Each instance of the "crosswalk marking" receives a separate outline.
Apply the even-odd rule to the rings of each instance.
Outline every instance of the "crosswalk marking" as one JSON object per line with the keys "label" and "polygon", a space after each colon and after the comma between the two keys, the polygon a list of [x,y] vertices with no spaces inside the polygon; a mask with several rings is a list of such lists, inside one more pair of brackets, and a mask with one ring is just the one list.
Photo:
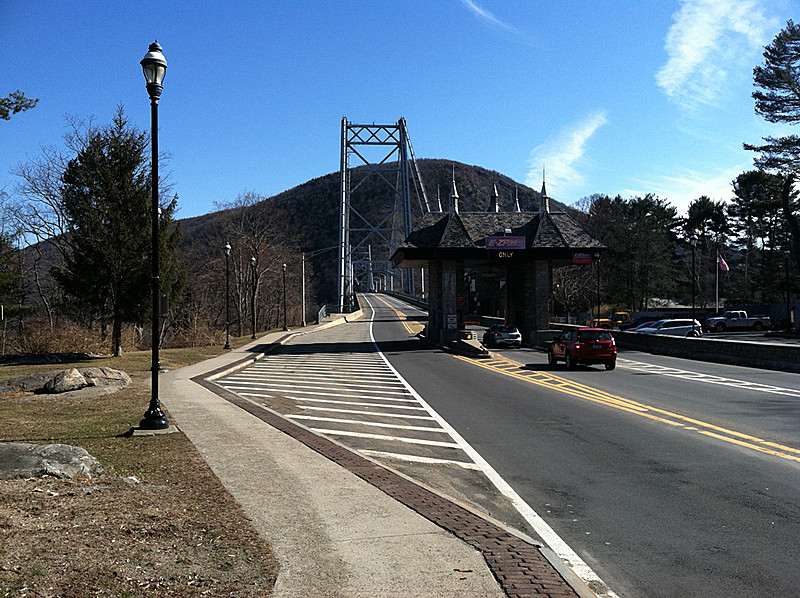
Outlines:
{"label": "crosswalk marking", "polygon": [[383,457],[402,461],[441,465],[448,465],[457,466],[469,470],[480,471],[480,467],[474,463],[420,456],[387,452],[383,451],[367,450],[362,449],[360,452],[365,455],[376,457]]}
{"label": "crosswalk marking", "polygon": [[[323,411],[341,413],[347,413],[373,416],[380,415],[381,417],[388,418],[418,419],[423,420],[432,420],[433,418],[426,416],[417,416],[404,414],[382,413],[371,411],[366,411],[343,409],[330,408],[300,405],[298,407],[302,409],[314,411]],[[419,409],[423,411],[425,409]]]}
{"label": "crosswalk marking", "polygon": [[[473,461],[453,439],[451,434],[409,390],[406,385],[381,356],[368,327],[354,325],[313,332],[291,338],[279,350],[240,370],[219,378],[216,382],[231,391],[273,407],[292,420],[305,425],[315,432],[351,442],[360,452],[380,458],[478,470]],[[312,350],[306,351],[303,345],[307,341]]]}
{"label": "crosswalk marking", "polygon": [[287,418],[296,420],[323,421],[337,423],[362,425],[369,427],[378,427],[394,429],[398,429],[439,433],[446,433],[446,431],[440,428],[420,426],[411,426],[378,422],[370,422],[362,420],[346,419],[307,415],[288,415]]}
{"label": "crosswalk marking", "polygon": [[690,379],[696,381],[745,389],[760,392],[800,397],[800,390],[787,388],[747,381],[743,381],[719,376],[653,364],[638,362],[631,360],[617,358],[618,367],[648,373]]}
{"label": "crosswalk marking", "polygon": [[391,436],[363,433],[342,430],[313,428],[311,429],[322,434],[337,436],[344,436],[360,438],[373,439],[388,441],[395,441],[404,443],[422,445],[446,448],[461,449],[460,445],[452,442],[430,441],[417,438],[404,437],[400,436]]}

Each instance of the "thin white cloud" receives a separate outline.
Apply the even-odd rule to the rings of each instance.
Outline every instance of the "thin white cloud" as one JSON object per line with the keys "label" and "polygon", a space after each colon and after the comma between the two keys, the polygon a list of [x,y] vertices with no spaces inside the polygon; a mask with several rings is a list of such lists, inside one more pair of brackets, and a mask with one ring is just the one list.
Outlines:
{"label": "thin white cloud", "polygon": [[529,161],[529,169],[525,181],[527,185],[536,188],[542,183],[542,169],[546,167],[546,181],[548,193],[557,198],[561,197],[566,201],[570,200],[565,195],[573,188],[580,186],[584,179],[575,166],[585,154],[587,142],[599,128],[608,122],[605,113],[600,111],[592,114],[583,120],[562,130],[555,136],[532,150]]}
{"label": "thin white cloud", "polygon": [[517,29],[511,25],[504,22],[499,19],[490,12],[477,4],[471,0],[462,0],[463,4],[478,18],[489,26],[513,32],[518,33]]}
{"label": "thin white cloud", "polygon": [[664,46],[669,58],[666,63],[655,75],[656,83],[670,99],[688,110],[702,104],[713,104],[724,91],[732,69],[750,63],[753,56],[758,54],[766,43],[777,24],[776,20],[765,15],[765,0],[683,0],[680,8],[673,16],[674,22],[667,34]]}
{"label": "thin white cloud", "polygon": [[752,164],[746,162],[729,167],[716,169],[706,172],[702,172],[686,169],[669,176],[663,176],[651,181],[639,180],[640,189],[625,189],[620,193],[624,197],[643,196],[647,193],[651,193],[667,201],[678,209],[680,213],[685,214],[690,203],[702,196],[706,196],[715,201],[729,201],[733,196],[732,181],[741,173],[752,169]]}

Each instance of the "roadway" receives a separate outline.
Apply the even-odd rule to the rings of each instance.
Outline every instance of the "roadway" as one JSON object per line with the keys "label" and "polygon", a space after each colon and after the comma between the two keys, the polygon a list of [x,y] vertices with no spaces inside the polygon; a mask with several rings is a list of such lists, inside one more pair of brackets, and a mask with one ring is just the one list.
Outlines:
{"label": "roadway", "polygon": [[[425,314],[390,297],[367,296],[376,311],[359,325],[342,326],[310,335],[237,376],[270,363],[289,384],[233,378],[222,383],[392,465],[550,543],[549,529],[564,546],[550,546],[569,560],[572,549],[580,558],[576,571],[599,576],[619,597],[796,595],[800,582],[798,538],[800,534],[800,375],[690,361],[630,352],[620,354],[617,369],[609,373],[597,366],[568,371],[562,366],[548,366],[544,353],[529,349],[496,351],[490,360],[465,359],[430,348],[413,336]],[[341,383],[360,384],[343,393],[330,387],[301,388],[330,373],[342,374]],[[338,398],[354,405],[332,405]]]}
{"label": "roadway", "polygon": [[[794,595],[800,585],[798,538],[800,534],[800,375],[658,357],[640,353],[623,353],[615,372],[593,367],[572,371],[547,365],[544,353],[530,350],[500,350],[498,356],[526,365],[541,378],[531,382],[496,371],[483,362],[433,369],[427,356],[413,352],[389,353],[390,361],[430,405],[464,437],[620,596],[667,596]],[[375,338],[381,346],[383,328],[378,326]]]}

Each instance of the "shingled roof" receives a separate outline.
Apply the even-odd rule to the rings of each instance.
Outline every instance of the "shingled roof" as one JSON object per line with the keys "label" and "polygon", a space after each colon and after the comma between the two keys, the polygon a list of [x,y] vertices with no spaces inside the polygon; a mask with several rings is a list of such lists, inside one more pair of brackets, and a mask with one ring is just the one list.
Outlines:
{"label": "shingled roof", "polygon": [[569,259],[574,252],[603,250],[604,246],[581,227],[565,212],[547,212],[507,213],[483,212],[461,213],[452,211],[444,213],[432,213],[425,215],[392,257],[395,264],[402,267],[402,262],[425,260],[448,257],[452,259],[490,259],[489,251],[485,249],[485,237],[506,235],[526,237],[524,255],[529,259]]}

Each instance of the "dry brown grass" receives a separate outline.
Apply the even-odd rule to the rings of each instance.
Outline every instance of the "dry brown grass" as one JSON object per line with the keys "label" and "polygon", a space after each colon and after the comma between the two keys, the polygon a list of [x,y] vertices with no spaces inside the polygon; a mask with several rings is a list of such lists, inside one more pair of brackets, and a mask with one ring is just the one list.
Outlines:
{"label": "dry brown grass", "polygon": [[[115,394],[92,398],[63,398],[39,395],[0,395],[0,442],[64,443],[82,447],[101,461],[106,473],[92,480],[60,480],[53,478],[0,481],[0,597],[169,596],[217,596],[260,597],[270,595],[278,568],[270,549],[182,432],[151,437],[119,437],[140,419],[148,404],[150,352],[130,353],[118,359],[92,360],[91,365],[107,365],[130,373],[134,383]],[[161,351],[162,362],[169,370],[222,352],[217,347]],[[1,379],[37,371],[86,366],[86,362],[73,364],[2,367]]]}

